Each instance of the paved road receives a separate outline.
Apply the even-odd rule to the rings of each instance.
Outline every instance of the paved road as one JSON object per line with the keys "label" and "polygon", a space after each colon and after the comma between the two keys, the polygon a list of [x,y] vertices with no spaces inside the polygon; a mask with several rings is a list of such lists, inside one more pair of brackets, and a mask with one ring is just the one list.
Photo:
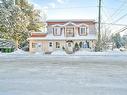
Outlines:
{"label": "paved road", "polygon": [[28,56],[17,55],[13,56],[1,56],[0,59],[0,95],[127,95],[127,62],[126,57],[88,57],[72,56],[68,57],[48,56],[38,56],[34,55]]}

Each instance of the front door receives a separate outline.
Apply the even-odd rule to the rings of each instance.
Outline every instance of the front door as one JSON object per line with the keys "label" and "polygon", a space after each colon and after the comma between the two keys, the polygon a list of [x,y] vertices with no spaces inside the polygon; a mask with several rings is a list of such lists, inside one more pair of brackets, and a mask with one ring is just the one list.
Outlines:
{"label": "front door", "polygon": [[69,52],[73,52],[73,50],[74,46],[73,41],[67,41],[66,43],[67,51]]}

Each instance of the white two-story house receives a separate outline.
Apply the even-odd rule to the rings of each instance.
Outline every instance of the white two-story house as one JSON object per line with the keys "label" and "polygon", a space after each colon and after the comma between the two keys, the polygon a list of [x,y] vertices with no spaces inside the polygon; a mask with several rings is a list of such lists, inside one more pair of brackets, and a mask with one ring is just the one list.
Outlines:
{"label": "white two-story house", "polygon": [[71,53],[75,51],[80,49],[81,48],[87,48],[91,49],[95,48],[95,46],[97,39],[96,31],[95,26],[96,22],[93,20],[79,19],[75,19],[77,20],[50,20],[46,22],[47,24],[46,29],[47,27],[47,31],[46,33],[40,32],[36,32],[32,33],[30,38],[28,38],[29,42],[29,46],[30,52],[35,52],[39,51],[40,52],[42,51],[46,53],[50,53],[57,50],[64,50],[69,53]]}

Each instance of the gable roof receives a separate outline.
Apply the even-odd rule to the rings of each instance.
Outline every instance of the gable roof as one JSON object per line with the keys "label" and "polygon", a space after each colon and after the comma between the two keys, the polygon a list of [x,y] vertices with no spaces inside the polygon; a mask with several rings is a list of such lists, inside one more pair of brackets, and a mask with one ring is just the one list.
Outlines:
{"label": "gable roof", "polygon": [[53,20],[48,20],[45,22],[70,22],[68,21],[73,22],[95,22],[95,20],[93,19],[51,19]]}
{"label": "gable roof", "polygon": [[95,24],[96,23],[95,20],[91,19],[62,19],[64,20],[60,19],[62,20],[55,19],[57,20],[53,19],[55,20],[48,20],[46,21],[47,25],[55,25],[53,24],[60,25],[67,25],[65,24],[71,22],[72,24],[73,22],[73,27],[75,23],[76,24],[82,23]]}

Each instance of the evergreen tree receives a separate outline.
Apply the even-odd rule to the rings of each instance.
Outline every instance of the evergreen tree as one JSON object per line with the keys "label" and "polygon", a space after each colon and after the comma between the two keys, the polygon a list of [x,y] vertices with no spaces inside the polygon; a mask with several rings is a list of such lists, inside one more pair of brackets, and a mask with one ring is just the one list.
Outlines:
{"label": "evergreen tree", "polygon": [[0,12],[1,10],[0,14],[1,18],[0,16],[1,25],[0,26],[2,31],[3,29],[5,34],[3,35],[7,35],[4,37],[7,39],[11,39],[15,41],[16,43],[16,48],[18,48],[19,40],[20,42],[23,38],[24,39],[23,33],[24,35],[27,31],[28,22],[27,18],[23,12],[22,12],[20,8],[14,5],[14,1],[13,3],[12,0],[7,0],[7,1],[5,0],[1,0],[3,1],[1,6],[0,7]]}
{"label": "evergreen tree", "polygon": [[81,41],[79,44],[80,48],[84,47],[83,46],[83,43]]}
{"label": "evergreen tree", "polygon": [[42,26],[43,28],[43,25],[40,14],[39,10],[37,10],[32,6],[34,5],[29,4],[27,0],[15,0],[15,2],[12,0],[1,0],[2,3],[0,5],[0,37],[3,37],[7,39],[13,39],[16,43],[16,48],[18,48],[19,43],[23,42],[25,40],[28,38],[30,32],[28,31],[39,31]]}
{"label": "evergreen tree", "polygon": [[40,10],[36,9],[35,9],[33,5],[27,2],[29,1],[26,0],[16,0],[16,6],[17,4],[20,8],[25,14],[26,17],[27,15],[29,22],[28,28],[27,26],[28,31],[36,31],[34,32],[38,31],[36,32],[41,31],[40,28],[41,30],[43,26],[44,26],[41,15],[40,14]]}
{"label": "evergreen tree", "polygon": [[122,39],[123,46],[127,46],[127,36],[123,36]]}
{"label": "evergreen tree", "polygon": [[112,40],[118,49],[119,48],[121,47],[123,43],[122,44],[122,39],[119,33],[115,34],[113,37],[112,35]]}

